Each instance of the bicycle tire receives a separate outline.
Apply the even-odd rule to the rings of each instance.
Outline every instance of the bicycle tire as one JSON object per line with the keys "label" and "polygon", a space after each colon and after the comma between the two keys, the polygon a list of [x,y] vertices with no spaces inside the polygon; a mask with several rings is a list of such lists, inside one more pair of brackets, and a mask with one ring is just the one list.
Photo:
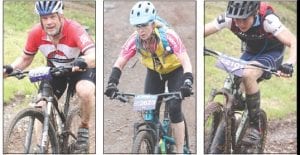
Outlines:
{"label": "bicycle tire", "polygon": [[267,115],[265,111],[261,109],[260,112],[260,120],[262,133],[262,137],[259,148],[258,153],[263,153],[265,147],[267,135],[268,129]]}
{"label": "bicycle tire", "polygon": [[[150,132],[146,131],[141,131],[137,133],[136,137],[133,142],[132,151],[132,153],[138,153],[136,154],[145,153],[150,154],[154,153],[154,141],[153,136]],[[140,147],[143,147],[143,143],[144,144],[146,145],[144,149],[146,150],[144,150]]]}
{"label": "bicycle tire", "polygon": [[[27,130],[23,127],[25,127],[29,124],[28,121],[33,120],[33,124],[37,119],[42,125],[44,121],[44,116],[41,110],[34,108],[27,108],[17,113],[17,115],[10,122],[10,124],[6,132],[4,140],[4,153],[39,153],[37,149],[41,149],[37,146],[40,143],[38,141],[36,146],[35,146],[33,145],[32,144],[34,140],[36,137],[32,135],[34,131],[33,125],[29,125],[29,127],[31,127],[31,134],[29,138],[32,141],[28,144],[32,146],[29,148],[25,148],[23,149],[28,149],[29,152],[24,152],[16,149],[22,148],[21,149],[23,148],[22,140],[28,136],[21,135],[21,132]],[[50,148],[52,152],[46,152],[49,153],[59,153],[59,146],[54,127],[50,121],[49,123],[49,128],[48,135],[50,144]],[[20,126],[17,125],[20,123],[25,123]],[[25,120],[27,119],[27,116],[29,120]],[[13,138],[12,141],[11,140],[10,142],[11,138]],[[30,129],[28,130],[27,131],[30,131]]]}
{"label": "bicycle tire", "polygon": [[192,153],[190,152],[189,141],[188,126],[185,118],[183,114],[183,118],[185,126],[185,132],[184,147],[184,153],[187,154]]}
{"label": "bicycle tire", "polygon": [[[63,140],[63,145],[62,152],[65,153],[71,153],[72,151],[70,150],[71,145],[75,143],[77,138],[77,132],[79,125],[79,124],[81,121],[81,115],[79,106],[75,106],[71,111],[69,111],[66,121],[65,127],[64,130],[69,132],[70,133],[66,133]],[[75,118],[77,117],[75,116],[79,116],[79,120]],[[76,124],[74,126],[74,123],[78,123]],[[73,134],[73,136],[70,135]],[[76,137],[73,137],[74,136]]]}
{"label": "bicycle tire", "polygon": [[267,116],[265,111],[261,109],[260,110],[260,120],[259,118],[260,123],[261,135],[261,139],[258,145],[252,146],[246,146],[248,145],[244,146],[242,144],[241,148],[242,146],[241,150],[241,153],[263,153],[265,146],[267,134],[268,129],[267,120]]}
{"label": "bicycle tire", "polygon": [[[212,144],[216,133],[218,128],[221,124],[222,119],[223,115],[222,107],[221,103],[217,102],[210,102],[206,107],[204,113],[205,113],[204,120],[204,142],[204,152],[207,153],[216,152],[214,151],[218,148],[212,148]],[[223,151],[219,152],[222,153],[222,152]],[[219,147],[218,149],[220,149]]]}

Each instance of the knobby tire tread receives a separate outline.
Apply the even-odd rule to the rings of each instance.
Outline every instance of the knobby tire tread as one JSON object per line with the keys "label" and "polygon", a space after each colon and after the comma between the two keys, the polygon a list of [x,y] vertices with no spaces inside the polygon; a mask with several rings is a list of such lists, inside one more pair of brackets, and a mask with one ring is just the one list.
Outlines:
{"label": "knobby tire tread", "polygon": [[154,153],[154,141],[153,136],[150,132],[146,131],[142,131],[138,132],[135,139],[134,140],[132,148],[132,153],[139,153],[137,154],[141,153],[140,150],[141,145],[144,140],[146,140],[148,142],[147,146],[147,150],[148,152],[146,153],[150,154]]}
{"label": "knobby tire tread", "polygon": [[[223,116],[222,105],[218,102],[210,102],[205,108],[205,112],[204,110],[205,116],[204,115],[205,119],[205,127],[209,117],[212,117],[213,118],[212,123],[213,123],[211,127],[208,132],[209,133],[204,133],[205,136],[207,136],[207,138],[205,138],[204,147],[204,151],[205,153],[209,153],[211,145],[212,142],[215,136],[215,133],[217,129],[221,122]],[[206,127],[203,128],[205,128],[205,132],[206,131]]]}
{"label": "knobby tire tread", "polygon": [[[17,113],[17,114],[10,122],[10,124],[6,132],[4,140],[4,148],[3,148],[5,153],[8,151],[7,148],[10,136],[13,129],[18,122],[20,120],[24,118],[29,116],[34,117],[40,121],[40,122],[44,122],[44,116],[42,111],[38,109],[34,108],[27,108]],[[59,153],[59,147],[58,142],[55,131],[54,127],[51,122],[50,120],[49,122],[49,128],[48,135],[52,149],[54,153]]]}
{"label": "knobby tire tread", "polygon": [[[72,123],[74,116],[79,115],[81,118],[80,110],[79,106],[75,106],[71,111],[70,110],[66,119],[65,130],[65,131],[69,131],[72,124]],[[68,152],[69,150],[69,139],[70,135],[66,135],[66,137],[64,137],[63,144],[63,152],[66,153],[70,153]],[[77,133],[72,133],[76,135],[74,136],[77,136]]]}

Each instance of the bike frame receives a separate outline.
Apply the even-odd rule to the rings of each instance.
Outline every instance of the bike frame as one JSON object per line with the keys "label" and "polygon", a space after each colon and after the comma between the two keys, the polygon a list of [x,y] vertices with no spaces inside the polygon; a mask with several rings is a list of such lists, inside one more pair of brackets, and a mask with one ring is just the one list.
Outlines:
{"label": "bike frame", "polygon": [[[57,100],[53,93],[52,88],[48,81],[44,81],[44,83],[42,87],[42,98],[37,101],[34,102],[37,103],[42,100],[46,101],[46,107],[44,110],[44,119],[42,135],[41,144],[41,153],[44,153],[46,150],[48,138],[48,133],[50,118],[52,118],[53,124],[57,130],[58,134],[59,135],[63,135],[58,137],[59,139],[59,143],[63,143],[63,138],[65,134],[69,134],[75,138],[75,135],[68,131],[65,131],[64,128],[63,124],[65,124],[66,120],[69,110],[69,105],[70,99],[74,92],[74,90],[70,84],[68,84],[67,94],[66,97],[63,112],[59,109]],[[53,118],[55,117],[56,119]]]}
{"label": "bike frame", "polygon": [[[248,109],[245,107],[241,113],[242,114],[242,118],[240,123],[236,132],[234,132],[234,128],[232,128],[232,124],[234,124],[236,120],[234,115],[237,111],[241,111],[236,109],[233,107],[238,105],[242,106],[246,106],[241,104],[243,104],[242,102],[244,101],[237,101],[235,97],[234,97],[237,93],[238,91],[236,86],[235,88],[232,86],[238,84],[234,82],[233,81],[232,85],[228,84],[228,80],[225,80],[224,86],[226,86],[219,90],[213,89],[212,90],[210,94],[210,100],[207,102],[212,102],[216,96],[221,95],[225,97],[225,102],[223,106],[224,113],[224,117],[223,117],[225,124],[225,133],[229,133],[225,135],[225,143],[232,144],[232,147],[228,148],[226,144],[225,146],[226,146],[224,150],[228,153],[232,152],[240,143],[242,136],[244,133],[249,119],[248,116]],[[230,89],[226,88],[224,88],[230,85]],[[230,134],[233,138],[226,136]],[[236,105],[235,106],[234,101],[236,101]],[[217,134],[215,135],[219,134],[221,133],[215,133]],[[234,94],[232,93],[235,92]],[[221,127],[223,126],[218,126]]]}
{"label": "bike frame", "polygon": [[[57,142],[62,145],[65,136],[70,135],[76,139],[74,134],[69,131],[65,131],[64,126],[66,122],[67,116],[69,111],[70,99],[75,93],[75,89],[74,84],[68,83],[67,93],[63,109],[64,110],[60,110],[58,106],[58,102],[53,92],[52,86],[50,85],[49,80],[52,74],[49,67],[45,67],[43,68],[39,68],[35,70],[22,72],[18,71],[11,74],[8,76],[15,76],[16,78],[21,79],[25,77],[25,74],[28,74],[30,80],[33,84],[33,82],[42,81],[41,86],[40,95],[37,96],[36,100],[33,101],[34,108],[42,108],[37,104],[42,101],[46,102],[44,109],[43,107],[44,120],[42,128],[42,135],[40,143],[40,153],[44,153],[47,151],[48,139],[48,132],[50,123],[51,121],[58,133],[58,137],[54,137]],[[30,127],[26,135],[25,143],[25,147],[29,149],[31,144],[33,127],[35,119],[30,119]],[[62,75],[68,72],[69,68],[56,68],[62,70],[54,70],[54,75]],[[65,151],[60,148],[59,147],[58,150]],[[30,152],[27,149],[26,152]]]}
{"label": "bike frame", "polygon": [[[167,93],[157,94],[155,95],[159,97],[158,98],[155,103],[155,109],[153,110],[146,110],[142,111],[142,113],[144,120],[143,122],[138,122],[134,123],[134,135],[133,139],[135,139],[139,132],[146,131],[147,131],[152,134],[155,139],[154,138],[155,146],[154,153],[168,153],[167,150],[170,145],[174,145],[175,141],[173,137],[169,136],[168,133],[170,129],[170,121],[169,116],[168,105],[167,101],[172,100],[170,99],[182,98],[181,93],[179,92],[174,92],[172,93]],[[119,93],[117,93],[117,97],[116,98],[123,102],[128,102],[127,96],[132,97],[136,96],[135,94]],[[162,103],[165,103],[165,107],[162,121],[159,120],[159,114]],[[189,153],[189,150],[188,146],[184,146],[184,149],[185,153]],[[160,150],[158,149],[160,146]]]}
{"label": "bike frame", "polygon": [[[228,77],[225,79],[223,88],[219,90],[213,89],[212,90],[209,97],[208,103],[214,101],[214,99],[217,95],[221,95],[225,97],[225,103],[221,106],[223,106],[223,110],[224,116],[222,121],[225,123],[225,143],[231,145],[225,145],[225,150],[224,148],[225,153],[231,153],[231,152],[235,153],[236,148],[240,147],[242,138],[246,130],[248,124],[249,118],[248,113],[248,109],[245,103],[245,99],[242,92],[240,91],[241,77],[241,73],[238,71],[247,65],[245,61],[231,57],[219,52],[210,50],[205,48],[205,54],[213,56],[217,58],[217,59],[221,59],[226,60],[222,62],[227,63],[223,65],[221,60],[219,63],[219,68],[223,69],[228,73]],[[256,67],[273,74],[277,75],[276,70],[268,67],[255,64],[247,64]],[[236,120],[235,115],[238,111],[242,111],[241,113],[242,117],[239,123],[236,132],[234,126]],[[226,67],[235,67],[235,69],[228,68]],[[218,128],[223,127],[220,124]],[[258,79],[258,82],[262,80],[263,79]],[[215,133],[216,135],[221,133]],[[236,108],[241,107],[243,108]]]}
{"label": "bike frame", "polygon": [[[166,153],[168,143],[169,144],[174,145],[175,141],[173,137],[169,136],[168,137],[168,133],[170,125],[169,113],[168,108],[168,104],[165,104],[164,116],[162,121],[159,120],[159,111],[162,103],[165,102],[163,98],[161,101],[157,100],[155,110],[146,110],[143,114],[144,118],[144,122],[140,123],[135,123],[134,126],[134,140],[138,133],[145,130],[149,131],[154,135],[155,139],[155,148],[158,148],[160,145],[161,151],[160,149],[161,153]],[[160,153],[156,149],[154,153]]]}

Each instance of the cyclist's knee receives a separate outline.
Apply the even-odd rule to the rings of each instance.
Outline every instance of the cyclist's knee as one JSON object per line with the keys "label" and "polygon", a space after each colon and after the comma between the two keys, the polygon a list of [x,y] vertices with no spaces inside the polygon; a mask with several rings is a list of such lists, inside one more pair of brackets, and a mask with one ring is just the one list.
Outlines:
{"label": "cyclist's knee", "polygon": [[183,119],[181,107],[181,100],[170,100],[168,104],[169,104],[169,110],[170,118],[172,123],[178,123],[183,121]]}
{"label": "cyclist's knee", "polygon": [[76,85],[76,92],[77,94],[80,98],[85,99],[90,98],[95,96],[95,84],[90,81],[86,80],[80,80],[82,81],[78,81],[78,83]]}
{"label": "cyclist's knee", "polygon": [[260,77],[261,77],[263,73],[264,72],[260,70],[255,68],[250,67],[249,69],[245,69],[243,72],[243,79],[246,80],[256,80]]}

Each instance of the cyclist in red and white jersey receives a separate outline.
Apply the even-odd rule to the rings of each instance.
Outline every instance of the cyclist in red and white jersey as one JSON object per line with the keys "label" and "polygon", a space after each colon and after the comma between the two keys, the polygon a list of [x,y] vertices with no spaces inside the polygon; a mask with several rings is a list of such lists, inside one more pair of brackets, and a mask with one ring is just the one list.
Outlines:
{"label": "cyclist in red and white jersey", "polygon": [[[205,25],[205,31],[204,33],[205,37],[217,32],[225,28],[229,29],[246,44],[241,59],[248,61],[252,63],[265,65],[279,70],[278,75],[285,77],[291,77],[293,72],[293,67],[296,63],[296,37],[283,25],[278,16],[274,14],[274,10],[268,3],[257,1],[246,1],[236,0],[234,1],[229,1],[226,12],[220,15],[213,21]],[[260,97],[260,93],[257,80],[260,78],[270,78],[270,73],[264,72],[261,70],[248,68],[244,70],[244,73],[242,80],[245,88],[246,96],[246,103],[249,111],[250,127],[246,134],[246,136],[243,140],[250,143],[257,144],[260,138],[259,121]],[[290,50],[288,59],[283,64],[283,52],[285,46],[288,46]]]}
{"label": "cyclist in red and white jersey", "polygon": [[[68,82],[75,83],[76,92],[81,101],[81,123],[78,130],[78,138],[75,147],[75,153],[86,153],[88,149],[88,142],[89,136],[88,131],[91,111],[94,109],[95,99],[95,79],[96,75],[95,60],[95,46],[94,42],[84,28],[78,23],[72,20],[65,18],[63,14],[63,0],[40,0],[35,2],[35,11],[40,17],[40,23],[34,26],[29,33],[25,47],[21,56],[12,63],[6,66],[4,77],[15,69],[23,70],[31,64],[34,59],[35,54],[39,51],[47,58],[47,66],[57,67],[61,66],[72,67],[73,74],[70,75],[71,81],[68,81],[66,77],[54,77],[50,82],[53,88],[55,96],[60,99],[65,90]],[[41,81],[40,88],[44,85]]]}

